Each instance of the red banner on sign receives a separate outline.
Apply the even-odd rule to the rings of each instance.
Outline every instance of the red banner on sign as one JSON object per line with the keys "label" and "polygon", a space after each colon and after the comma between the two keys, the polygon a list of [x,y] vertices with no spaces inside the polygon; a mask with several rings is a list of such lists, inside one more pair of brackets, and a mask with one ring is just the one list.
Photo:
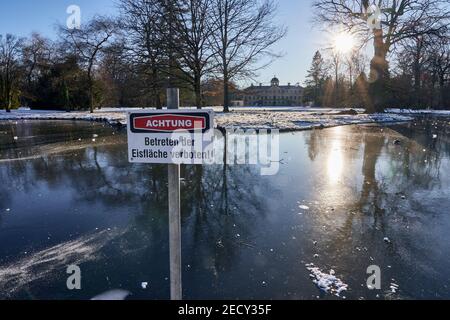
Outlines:
{"label": "red banner on sign", "polygon": [[206,122],[207,122],[205,117],[183,115],[169,114],[159,115],[138,117],[134,118],[133,128],[139,130],[145,130],[157,132],[172,132],[178,130],[202,130],[206,129]]}

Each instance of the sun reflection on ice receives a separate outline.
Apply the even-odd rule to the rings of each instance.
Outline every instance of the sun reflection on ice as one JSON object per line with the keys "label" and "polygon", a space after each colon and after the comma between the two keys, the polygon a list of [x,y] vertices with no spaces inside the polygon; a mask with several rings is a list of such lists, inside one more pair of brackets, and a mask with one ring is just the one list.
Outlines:
{"label": "sun reflection on ice", "polygon": [[335,138],[332,143],[330,152],[329,152],[327,164],[328,177],[330,184],[336,184],[342,176],[344,165],[344,157],[342,147],[342,139],[339,137],[342,131],[342,127],[334,128],[335,132]]}

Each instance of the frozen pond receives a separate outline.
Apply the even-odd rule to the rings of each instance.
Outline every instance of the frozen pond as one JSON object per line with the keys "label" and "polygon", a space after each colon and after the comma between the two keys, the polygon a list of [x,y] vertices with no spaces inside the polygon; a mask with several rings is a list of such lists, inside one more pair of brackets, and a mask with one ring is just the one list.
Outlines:
{"label": "frozen pond", "polygon": [[[262,177],[257,166],[182,166],[183,272],[184,298],[189,299],[421,299],[450,299],[450,132],[448,119],[428,120],[382,127],[377,125],[355,126],[281,134],[282,162],[278,175]],[[97,123],[65,121],[55,122],[0,122],[0,299],[89,299],[112,288],[131,291],[133,299],[167,299],[169,295],[167,192],[167,166],[127,164],[126,133]],[[82,291],[69,291],[66,287],[66,267],[72,264],[80,265],[82,273]],[[372,291],[367,288],[367,267],[377,264],[381,269],[382,289]],[[313,280],[322,280],[329,279],[329,293],[320,290]],[[341,290],[339,298],[332,293]]]}

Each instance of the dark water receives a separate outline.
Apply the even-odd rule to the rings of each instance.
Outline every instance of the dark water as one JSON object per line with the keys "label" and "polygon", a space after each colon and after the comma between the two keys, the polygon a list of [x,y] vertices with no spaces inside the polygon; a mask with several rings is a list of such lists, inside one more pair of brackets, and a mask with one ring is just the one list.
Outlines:
{"label": "dark water", "polygon": [[[340,299],[319,289],[312,281],[306,265],[312,263],[326,274],[333,268],[336,276],[349,286],[340,296],[349,299],[418,299],[427,298],[450,299],[450,130],[448,121],[440,119],[390,126],[355,126],[282,134],[281,141],[283,161],[278,175],[262,177],[257,166],[188,166],[182,168],[183,270],[184,298],[192,299]],[[167,166],[127,164],[126,135],[107,126],[82,122],[0,122],[0,299],[87,299],[111,289],[124,289],[132,292],[134,299],[167,299],[169,295],[167,192]],[[71,264],[79,265],[82,272],[82,291],[69,291],[66,287],[66,267]],[[382,291],[370,291],[366,285],[366,268],[376,264],[382,269]],[[141,286],[141,282],[149,282],[146,291]],[[299,205],[308,206],[310,210],[300,209]]]}

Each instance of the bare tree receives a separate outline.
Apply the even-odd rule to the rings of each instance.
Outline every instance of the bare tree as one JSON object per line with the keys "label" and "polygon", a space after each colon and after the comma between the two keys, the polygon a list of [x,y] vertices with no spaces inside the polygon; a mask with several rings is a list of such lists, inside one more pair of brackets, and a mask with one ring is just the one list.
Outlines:
{"label": "bare tree", "polygon": [[150,92],[152,106],[158,109],[162,108],[161,99],[161,94],[165,79],[162,75],[162,70],[166,56],[165,51],[164,38],[161,32],[161,25],[164,23],[162,15],[161,0],[120,0],[119,5],[121,13],[121,20],[126,32],[125,42],[127,50],[131,59],[138,70],[143,71],[146,79],[146,86]]}
{"label": "bare tree", "polygon": [[0,35],[0,104],[4,104],[7,113],[11,111],[14,95],[17,92],[19,83],[21,67],[19,63],[21,58],[21,50],[24,40],[10,34],[5,36]]}
{"label": "bare tree", "polygon": [[329,61],[329,65],[334,69],[334,106],[338,106],[339,100],[340,102],[339,91],[339,87],[340,83],[339,82],[341,66],[342,66],[342,59],[341,54],[335,51],[332,51],[330,57]]}
{"label": "bare tree", "polygon": [[[373,41],[374,55],[370,67],[370,79],[372,90],[372,105],[368,111],[372,112],[384,110],[385,100],[383,96],[389,76],[389,65],[387,59],[388,55],[398,43],[404,39],[428,34],[441,35],[447,27],[450,15],[448,0],[315,0],[313,6],[317,14],[316,20],[330,27],[340,26],[353,33],[359,34],[366,42]],[[371,4],[380,9],[380,26],[371,27],[369,22],[376,18],[375,10],[371,11]]]}
{"label": "bare tree", "polygon": [[421,107],[423,100],[422,86],[423,78],[423,74],[429,59],[428,51],[433,41],[432,37],[423,36],[419,35],[406,40],[401,43],[402,53],[407,60],[410,69],[413,76],[414,82],[414,103],[415,107]]}
{"label": "bare tree", "polygon": [[438,106],[443,107],[445,103],[446,87],[446,83],[450,83],[450,38],[447,38],[435,43],[433,47],[433,51],[431,61],[432,67],[435,71],[437,75],[439,86],[439,97]]}
{"label": "bare tree", "polygon": [[212,0],[178,0],[174,1],[163,1],[164,11],[170,13],[164,15],[166,21],[165,26],[169,29],[164,32],[166,43],[170,45],[168,51],[171,56],[170,62],[174,64],[166,69],[173,72],[172,67],[175,67],[178,72],[172,73],[172,76],[178,76],[185,80],[190,84],[194,91],[197,108],[201,109],[204,105],[204,101],[202,91],[202,81],[205,76],[209,74],[212,70],[211,60],[214,54],[209,40],[212,34],[209,20],[211,16]]}
{"label": "bare tree", "polygon": [[62,28],[61,31],[62,35],[72,44],[75,51],[85,63],[88,81],[89,99],[89,109],[92,114],[94,111],[94,71],[97,61],[99,55],[117,31],[117,23],[113,20],[109,18],[97,16],[79,29],[75,28],[74,29]]}
{"label": "bare tree", "polygon": [[352,51],[345,59],[344,63],[347,70],[350,84],[351,88],[353,88],[353,85],[357,77],[363,72],[365,72],[366,68],[366,62],[367,64],[366,56],[363,54],[358,50],[352,50]]}
{"label": "bare tree", "polygon": [[24,43],[22,50],[22,61],[24,72],[24,76],[23,93],[26,104],[33,100],[33,84],[45,68],[49,68],[51,63],[52,49],[52,42],[48,39],[37,33],[32,33],[31,37]]}
{"label": "bare tree", "polygon": [[[229,112],[230,97],[229,90],[230,81],[245,77],[251,76],[259,69],[265,66],[278,56],[270,49],[274,44],[284,37],[287,31],[285,27],[274,25],[274,16],[276,12],[276,6],[272,0],[211,0],[213,4],[211,31],[213,29],[213,35],[211,38],[211,44],[216,53],[214,57],[224,85],[224,112]],[[256,62],[262,57],[269,57],[273,59],[263,66],[256,66]]]}

